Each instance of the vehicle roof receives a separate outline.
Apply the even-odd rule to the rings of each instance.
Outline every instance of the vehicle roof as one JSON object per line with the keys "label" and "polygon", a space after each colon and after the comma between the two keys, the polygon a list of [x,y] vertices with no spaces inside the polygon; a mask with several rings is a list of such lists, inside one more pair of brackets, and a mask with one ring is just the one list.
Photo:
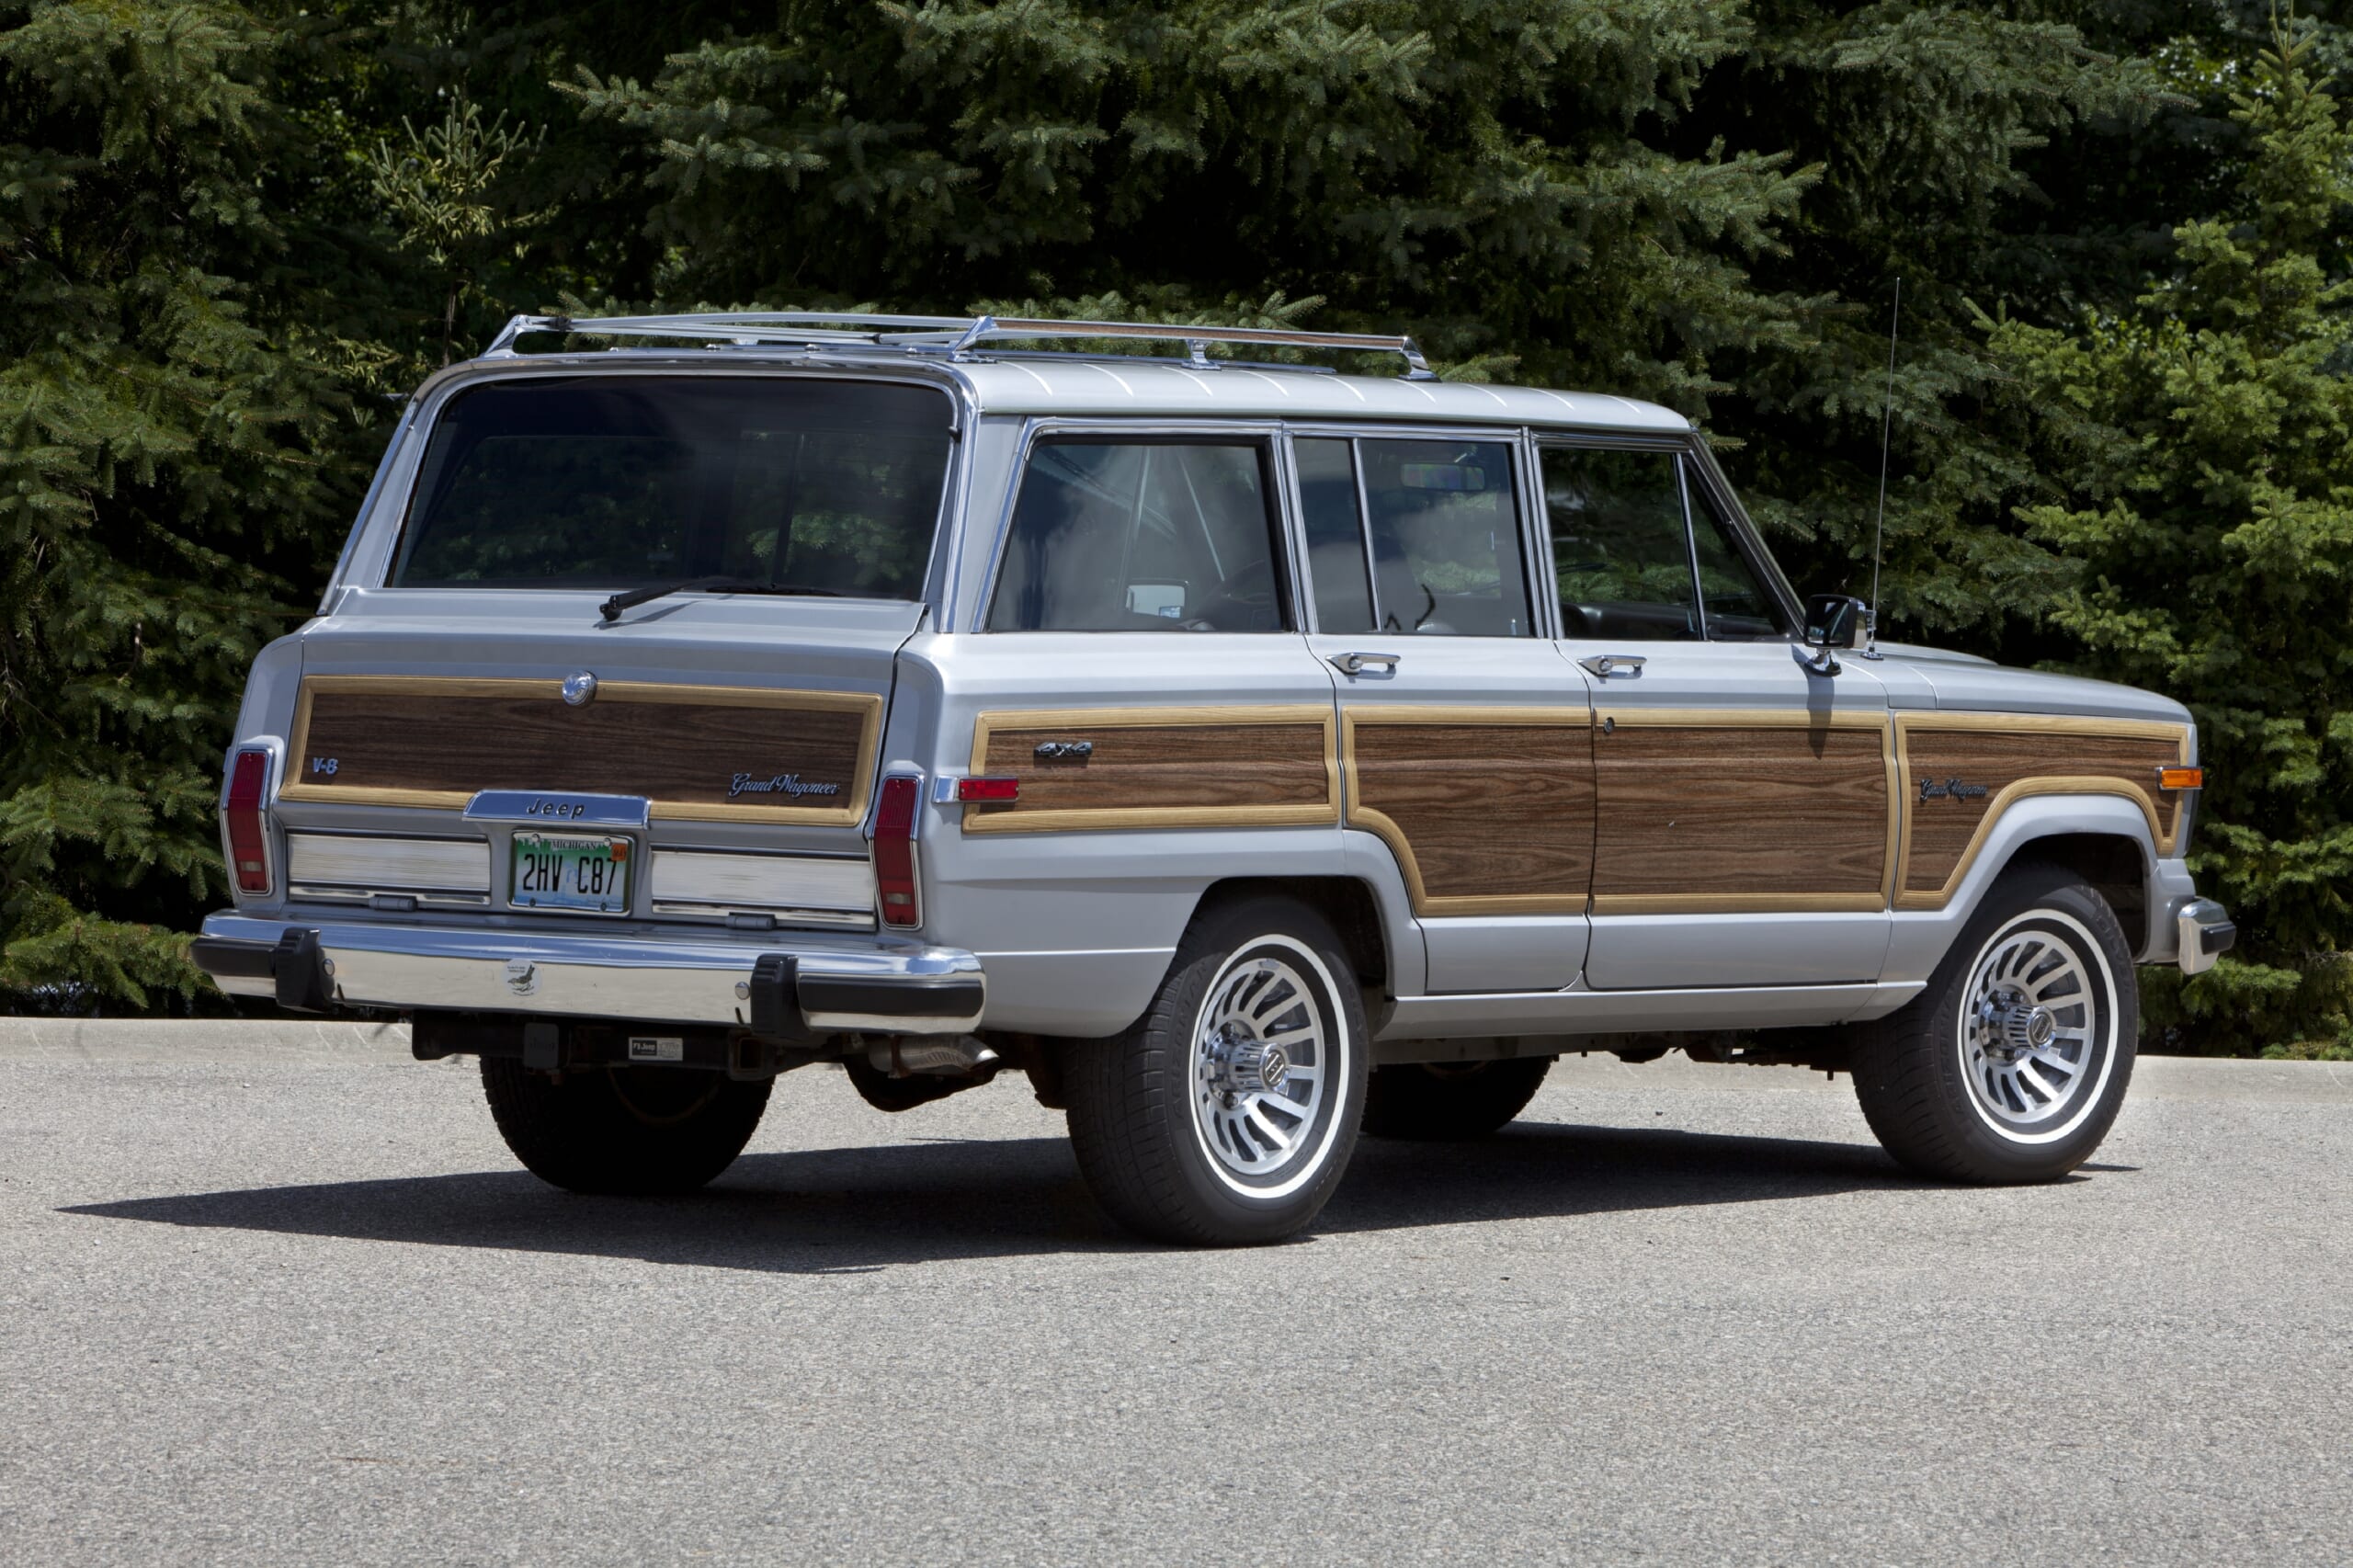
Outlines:
{"label": "vehicle roof", "polygon": [[1662,406],[1610,395],[1479,383],[1326,374],[1267,366],[1220,365],[1209,370],[1135,358],[1044,356],[963,362],[954,367],[983,413],[1045,415],[1097,413],[1178,417],[1213,415],[1309,419],[1459,420],[1493,423],[1587,426],[1678,432],[1690,428],[1684,416]]}
{"label": "vehicle roof", "polygon": [[628,349],[547,354],[494,353],[450,367],[419,389],[420,395],[454,371],[591,372],[600,370],[806,369],[924,373],[960,382],[981,414],[1028,416],[1263,417],[1299,420],[1461,421],[1491,424],[1584,426],[1677,434],[1692,428],[1684,415],[1656,404],[1610,394],[1400,377],[1350,376],[1280,366],[1213,362],[1210,369],[1140,357],[1058,354],[949,358],[886,350],[793,350],[762,347]]}

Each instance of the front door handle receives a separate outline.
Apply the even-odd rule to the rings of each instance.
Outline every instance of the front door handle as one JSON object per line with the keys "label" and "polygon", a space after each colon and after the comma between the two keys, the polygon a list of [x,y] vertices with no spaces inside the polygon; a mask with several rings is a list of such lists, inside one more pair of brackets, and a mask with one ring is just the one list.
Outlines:
{"label": "front door handle", "polygon": [[1361,674],[1370,666],[1379,665],[1392,674],[1401,662],[1401,654],[1373,652],[1349,652],[1331,656],[1328,662],[1342,672],[1353,676]]}
{"label": "front door handle", "polygon": [[1580,666],[1598,677],[1606,679],[1636,678],[1641,676],[1646,661],[1644,656],[1618,654],[1588,656],[1578,661]]}

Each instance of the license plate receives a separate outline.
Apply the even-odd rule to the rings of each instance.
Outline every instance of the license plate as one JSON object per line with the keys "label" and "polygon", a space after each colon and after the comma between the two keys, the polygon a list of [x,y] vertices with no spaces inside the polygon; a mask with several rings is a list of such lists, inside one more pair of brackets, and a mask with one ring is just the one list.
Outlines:
{"label": "license plate", "polygon": [[509,903],[514,907],[625,913],[629,906],[629,875],[631,842],[622,837],[517,833],[513,837]]}

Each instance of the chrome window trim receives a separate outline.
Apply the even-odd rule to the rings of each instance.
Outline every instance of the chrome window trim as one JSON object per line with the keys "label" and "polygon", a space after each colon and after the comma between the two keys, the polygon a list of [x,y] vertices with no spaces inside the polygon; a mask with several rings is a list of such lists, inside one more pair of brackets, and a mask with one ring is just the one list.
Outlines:
{"label": "chrome window trim", "polygon": [[1693,595],[1696,640],[1704,642],[1713,641],[1708,619],[1705,593],[1697,553],[1695,526],[1688,486],[1687,463],[1679,460],[1675,463],[1678,505],[1683,518],[1687,561]]}

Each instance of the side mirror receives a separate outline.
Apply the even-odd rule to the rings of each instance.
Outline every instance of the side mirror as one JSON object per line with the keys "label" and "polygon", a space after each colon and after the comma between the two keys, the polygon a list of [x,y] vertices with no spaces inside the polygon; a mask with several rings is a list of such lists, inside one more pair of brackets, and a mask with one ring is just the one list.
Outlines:
{"label": "side mirror", "polygon": [[1862,600],[1847,595],[1818,595],[1808,597],[1802,641],[1814,655],[1804,663],[1809,672],[1823,676],[1836,676],[1842,669],[1836,655],[1836,650],[1855,648],[1859,632],[1866,626],[1870,613]]}
{"label": "side mirror", "polygon": [[1859,633],[1869,610],[1863,600],[1847,595],[1814,595],[1807,599],[1803,639],[1806,645],[1818,650],[1850,649],[1856,646]]}

